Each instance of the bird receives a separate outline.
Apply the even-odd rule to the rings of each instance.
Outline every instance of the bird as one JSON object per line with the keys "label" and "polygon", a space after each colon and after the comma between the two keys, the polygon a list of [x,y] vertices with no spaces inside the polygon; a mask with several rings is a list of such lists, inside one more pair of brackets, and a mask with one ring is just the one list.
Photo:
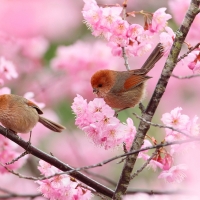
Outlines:
{"label": "bird", "polygon": [[152,77],[146,75],[154,66],[157,61],[162,57],[164,53],[164,49],[163,44],[159,43],[152,52],[143,65],[140,69],[136,69],[127,71],[117,71],[106,69],[98,71],[92,75],[91,80],[91,85],[93,89],[93,93],[97,95],[98,98],[103,98],[106,103],[112,108],[119,109],[119,111],[129,108],[134,107],[144,99],[146,91],[146,86],[145,82]]}
{"label": "bird", "polygon": [[41,116],[39,115],[43,114],[42,110],[34,103],[31,101],[21,96],[16,95],[12,94],[2,94],[4,95],[0,95],[0,122],[6,129],[11,130],[15,133],[27,133],[31,132],[35,125],[39,122],[49,129],[55,132],[62,132],[65,128],[65,127]]}

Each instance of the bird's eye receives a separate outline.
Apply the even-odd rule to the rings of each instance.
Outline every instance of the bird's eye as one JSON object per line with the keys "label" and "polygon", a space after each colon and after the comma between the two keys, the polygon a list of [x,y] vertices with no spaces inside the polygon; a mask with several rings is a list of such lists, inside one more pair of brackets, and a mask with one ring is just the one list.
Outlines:
{"label": "bird's eye", "polygon": [[99,84],[98,87],[102,87],[102,84]]}

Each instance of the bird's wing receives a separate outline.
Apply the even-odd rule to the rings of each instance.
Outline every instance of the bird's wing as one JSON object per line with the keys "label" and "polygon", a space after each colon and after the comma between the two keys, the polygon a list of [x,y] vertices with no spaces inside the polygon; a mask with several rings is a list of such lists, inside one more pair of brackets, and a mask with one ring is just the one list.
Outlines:
{"label": "bird's wing", "polygon": [[32,107],[36,109],[38,113],[39,114],[43,114],[42,110],[34,103],[32,101],[28,100],[26,102],[27,105]]}
{"label": "bird's wing", "polygon": [[152,77],[141,75],[133,75],[131,76],[125,81],[124,85],[124,89],[127,90],[131,88],[133,88],[137,86],[148,79]]}

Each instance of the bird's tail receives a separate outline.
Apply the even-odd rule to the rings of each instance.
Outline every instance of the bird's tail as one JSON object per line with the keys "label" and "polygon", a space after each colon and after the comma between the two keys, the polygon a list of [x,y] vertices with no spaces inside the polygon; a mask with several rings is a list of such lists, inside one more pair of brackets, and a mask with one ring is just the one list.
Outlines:
{"label": "bird's tail", "polygon": [[55,132],[61,132],[65,129],[67,129],[65,127],[50,120],[43,117],[39,116],[39,122],[41,123],[46,127]]}
{"label": "bird's tail", "polygon": [[144,69],[144,74],[147,74],[154,66],[163,55],[164,53],[164,48],[162,44],[160,42],[154,49],[145,62],[141,68],[142,69]]}

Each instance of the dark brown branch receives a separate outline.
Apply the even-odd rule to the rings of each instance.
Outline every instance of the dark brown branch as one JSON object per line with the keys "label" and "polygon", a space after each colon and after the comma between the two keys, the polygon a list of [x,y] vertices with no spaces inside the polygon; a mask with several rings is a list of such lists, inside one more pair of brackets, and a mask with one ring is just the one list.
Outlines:
{"label": "dark brown branch", "polygon": [[[112,197],[113,193],[114,192],[110,189],[92,179],[89,178],[83,174],[77,171],[74,171],[74,169],[68,165],[57,159],[57,158],[50,155],[36,148],[31,145],[29,145],[28,150],[29,153],[43,160],[56,167],[62,171],[67,172],[67,171],[71,171],[70,176],[71,176],[84,183],[88,186],[96,190],[96,192],[101,193],[109,197]],[[8,138],[26,150],[27,147],[29,143],[24,141],[11,131],[7,130],[1,126],[0,127],[0,134]]]}
{"label": "dark brown branch", "polygon": [[[101,193],[106,196],[111,197],[114,192],[111,190],[93,180],[78,172],[79,171],[97,167],[102,166],[114,160],[144,151],[151,149],[157,149],[161,147],[172,145],[181,144],[191,142],[200,141],[200,137],[199,139],[197,138],[196,140],[192,139],[185,140],[172,142],[158,144],[150,147],[146,147],[139,150],[135,150],[135,151],[120,155],[96,164],[94,165],[78,168],[74,169],[63,163],[54,157],[45,153],[30,145],[28,151],[29,149],[30,155],[31,154],[49,163],[63,171],[65,171],[61,174],[68,174],[81,181],[87,185],[93,188],[99,193]],[[28,143],[19,138],[17,135],[9,131],[6,134],[6,130],[1,126],[0,127],[0,134],[1,134],[7,137],[11,140],[16,143],[20,146],[24,148],[26,148]],[[133,191],[128,191],[128,194],[133,194],[141,192],[143,193],[150,194],[155,194],[159,195],[164,194],[178,194],[182,193],[178,191],[166,192],[164,191],[162,192],[150,190],[149,191],[145,190],[131,190]],[[25,198],[26,196],[30,197],[30,193],[29,195],[22,195],[13,193],[9,193],[9,195],[5,190],[4,192],[8,194],[0,196],[0,199],[5,199],[21,197]],[[43,180],[49,178],[49,177],[36,178],[34,177],[27,177],[22,175],[18,173],[16,173],[11,170],[10,172],[18,176],[26,179],[35,180]],[[38,197],[33,195],[31,198],[35,198]],[[0,191],[2,191],[1,188]],[[59,174],[54,174],[57,175]],[[36,194],[39,195],[41,194]]]}
{"label": "dark brown branch", "polygon": [[[192,0],[189,7],[182,24],[179,29],[176,33],[176,36],[174,42],[167,60],[163,69],[162,72],[161,76],[157,84],[152,97],[145,111],[141,117],[147,121],[151,121],[154,114],[163,95],[167,86],[169,79],[171,76],[172,72],[175,67],[182,45],[188,33],[192,23],[196,15],[198,14],[199,10],[200,1],[198,0]],[[131,174],[135,164],[138,154],[134,154],[126,158],[126,162],[122,171],[115,193],[113,197],[114,200],[121,200],[125,194],[130,182],[131,178]],[[145,123],[144,121],[140,121],[140,122],[136,136],[134,140],[130,151],[136,150],[141,148],[142,145],[147,132],[150,128],[150,124]]]}
{"label": "dark brown branch", "polygon": [[75,171],[80,171],[94,168],[99,167],[100,167],[111,162],[115,160],[129,156],[134,154],[138,154],[140,152],[152,149],[158,149],[162,147],[168,146],[188,143],[193,142],[199,142],[200,140],[200,138],[195,138],[197,139],[190,139],[182,140],[171,142],[161,143],[156,145],[143,148],[142,148],[138,150],[134,150],[134,151],[119,155],[103,161],[99,163],[92,165],[82,167],[78,168],[74,168],[73,170],[66,171],[68,172],[57,173],[53,175],[46,177],[41,177],[37,178],[33,177],[27,177],[25,176],[8,169],[4,166],[7,170],[15,175],[19,176],[21,178],[33,180],[43,180],[51,178],[58,175],[68,174],[69,175]]}
{"label": "dark brown branch", "polygon": [[[11,173],[19,177],[20,178],[31,180],[45,180],[51,178],[55,176],[66,174],[73,176],[74,172],[79,172],[77,171],[85,170],[93,168],[100,167],[113,161],[119,159],[144,151],[152,149],[158,149],[162,147],[180,144],[183,144],[193,142],[199,142],[200,140],[200,138],[196,137],[196,139],[189,139],[176,141],[172,142],[168,142],[162,143],[156,145],[143,148],[142,148],[138,150],[134,150],[134,151],[119,155],[103,161],[99,163],[92,165],[87,166],[78,168],[73,168],[75,169],[69,168],[72,170],[67,170],[61,173],[57,173],[47,177],[38,177],[26,176],[18,173],[14,171],[9,169],[4,165],[0,163],[0,165],[4,167]],[[34,147],[31,148],[41,151]],[[13,141],[18,144],[18,143],[13,140],[11,141]],[[27,144],[26,142],[22,140],[23,142]],[[0,134],[2,134],[1,131],[0,129]],[[22,139],[17,138],[20,140]],[[54,166],[56,167],[55,164]],[[1,125],[0,127],[1,129]],[[44,153],[43,151],[42,153]],[[54,156],[53,158],[55,158]]]}

